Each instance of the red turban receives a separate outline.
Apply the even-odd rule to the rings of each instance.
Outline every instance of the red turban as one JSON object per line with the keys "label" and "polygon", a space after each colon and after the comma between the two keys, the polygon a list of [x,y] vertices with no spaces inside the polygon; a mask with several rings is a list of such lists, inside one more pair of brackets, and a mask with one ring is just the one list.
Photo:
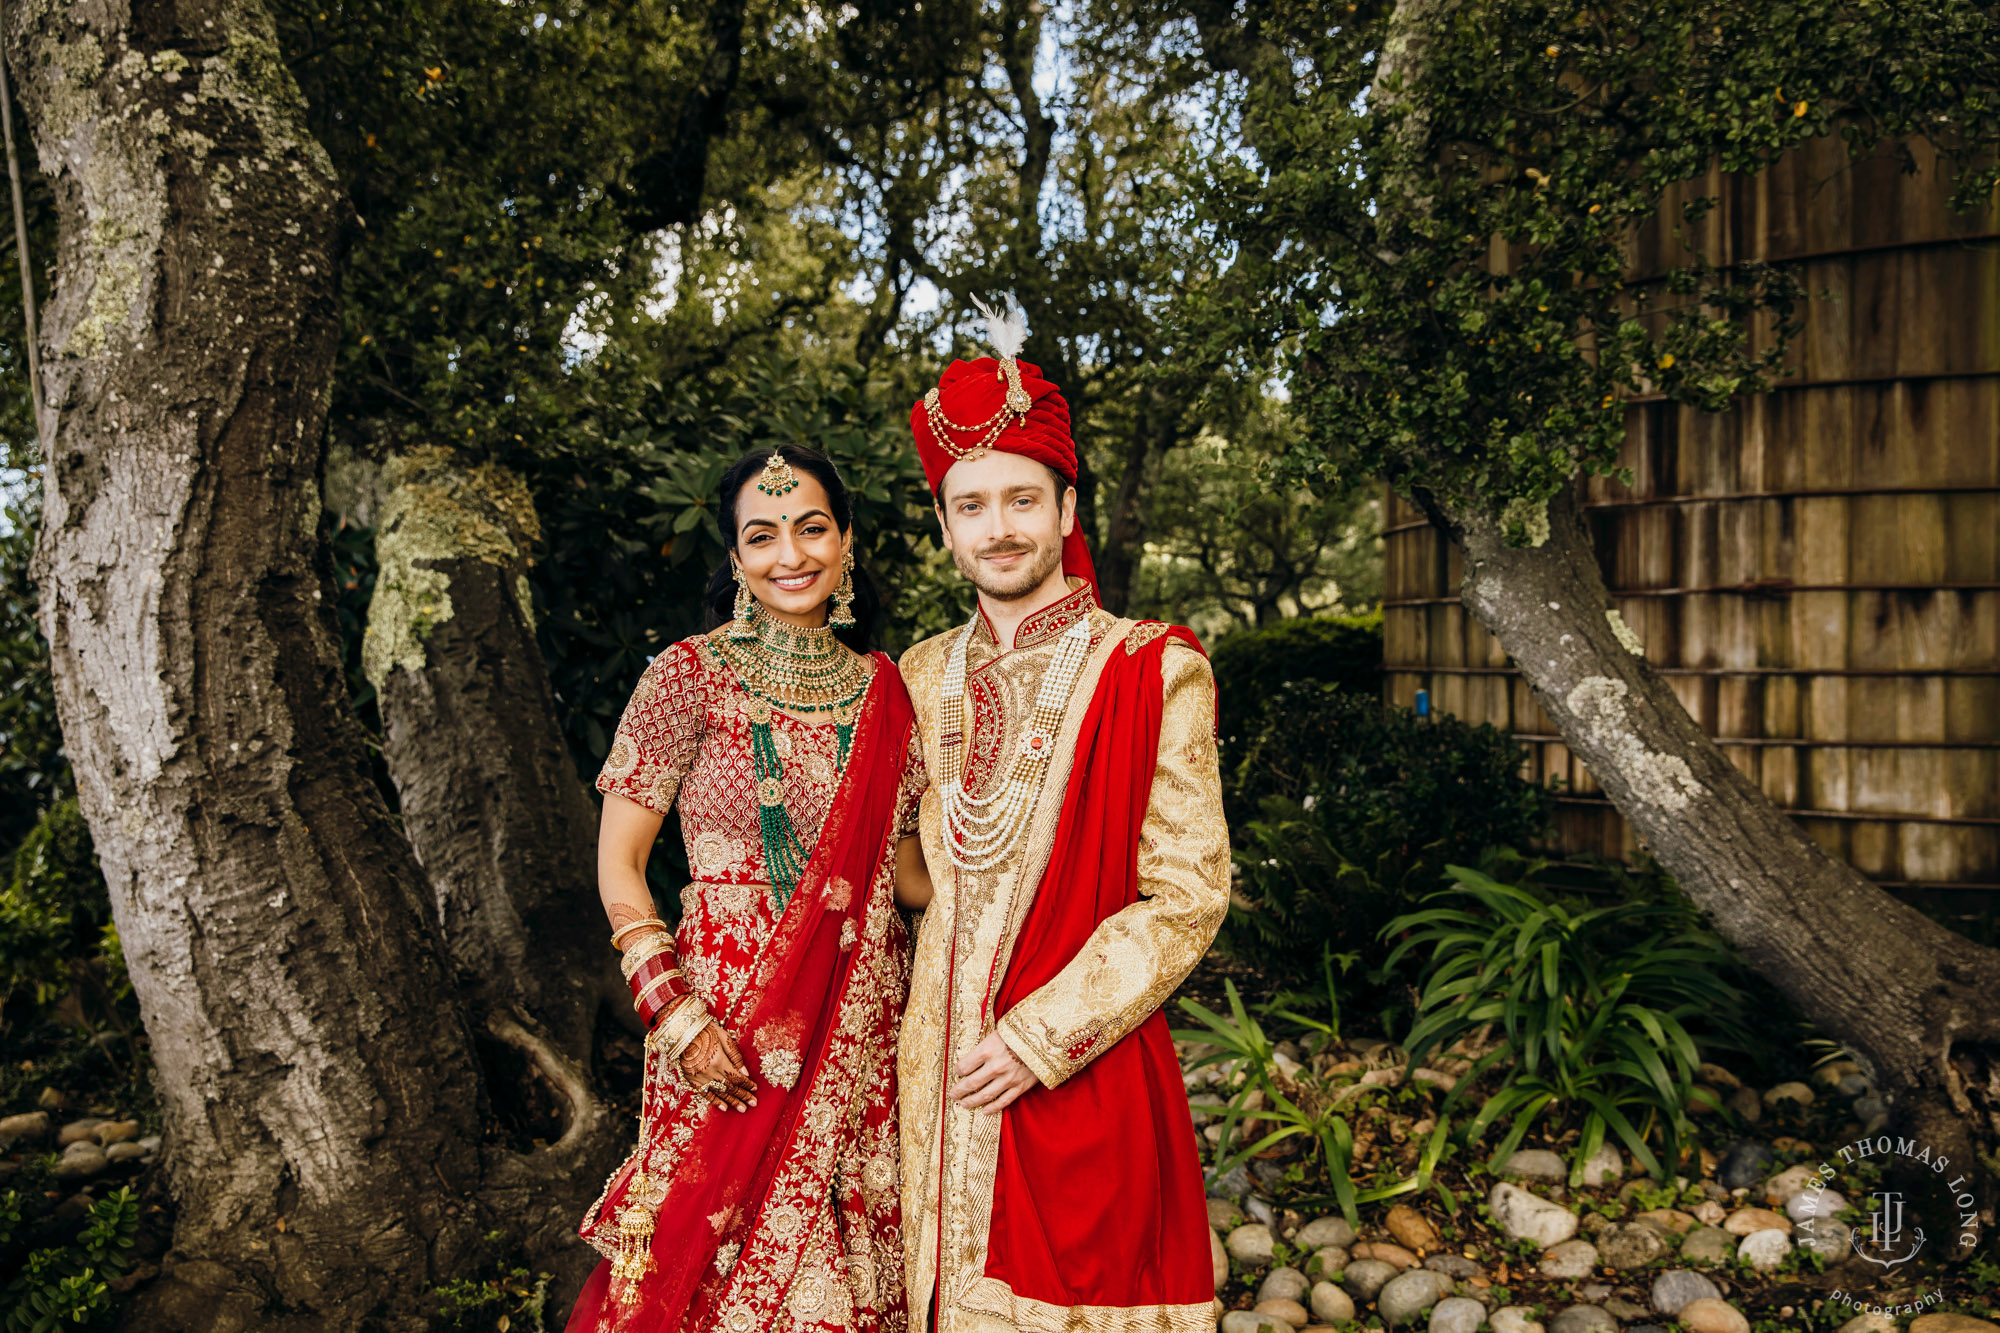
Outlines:
{"label": "red turban", "polygon": [[[1077,455],[1070,431],[1069,409],[1058,389],[1034,364],[1016,359],[1020,387],[1030,404],[1024,413],[1008,409],[1009,384],[1002,362],[989,356],[972,361],[955,360],[941,377],[934,401],[929,394],[913,406],[910,422],[928,485],[937,494],[947,471],[962,458],[986,449],[1021,455],[1049,466],[1073,487],[1077,477]],[[1063,571],[1095,585],[1094,567],[1080,525],[1064,540]]]}

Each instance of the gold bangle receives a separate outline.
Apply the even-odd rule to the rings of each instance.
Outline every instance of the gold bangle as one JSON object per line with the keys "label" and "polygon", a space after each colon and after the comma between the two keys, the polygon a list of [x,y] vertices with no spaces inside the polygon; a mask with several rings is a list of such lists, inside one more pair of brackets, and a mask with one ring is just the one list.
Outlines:
{"label": "gold bangle", "polygon": [[673,968],[648,982],[633,1002],[635,1011],[642,1010],[645,1002],[650,995],[671,980],[679,978],[685,981],[685,975],[679,968]]}
{"label": "gold bangle", "polygon": [[639,967],[652,958],[671,951],[675,948],[672,936],[663,932],[646,937],[633,945],[623,954],[620,965],[622,974],[628,982]]}
{"label": "gold bangle", "polygon": [[629,923],[612,932],[611,941],[613,948],[623,948],[623,937],[641,928],[656,927],[664,932],[667,923],[656,917],[646,917]]}

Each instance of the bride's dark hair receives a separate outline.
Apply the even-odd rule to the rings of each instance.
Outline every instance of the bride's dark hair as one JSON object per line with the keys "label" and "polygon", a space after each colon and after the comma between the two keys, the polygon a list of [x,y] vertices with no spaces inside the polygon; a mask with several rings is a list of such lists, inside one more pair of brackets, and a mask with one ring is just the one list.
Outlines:
{"label": "bride's dark hair", "polygon": [[[733,551],[736,545],[738,500],[744,488],[754,480],[774,452],[794,467],[812,476],[825,490],[837,528],[845,535],[852,529],[852,502],[847,488],[832,460],[817,449],[789,443],[771,448],[758,448],[745,453],[722,475],[717,519],[726,544]],[[880,611],[880,598],[872,581],[858,562],[853,572],[855,594],[852,605],[855,625],[834,630],[835,637],[858,653],[870,648]],[[705,630],[715,628],[733,619],[736,587],[730,560],[726,557],[710,576],[705,595]]]}

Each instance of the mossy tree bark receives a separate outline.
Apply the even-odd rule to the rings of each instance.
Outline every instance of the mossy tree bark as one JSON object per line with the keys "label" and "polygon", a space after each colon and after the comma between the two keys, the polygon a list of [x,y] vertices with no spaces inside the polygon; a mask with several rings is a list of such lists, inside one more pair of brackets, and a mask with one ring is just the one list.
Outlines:
{"label": "mossy tree bark", "polygon": [[568,1237],[578,1194],[595,1187],[581,1146],[603,1129],[578,1070],[500,1018],[490,1037],[519,1048],[578,1108],[560,1142],[532,1156],[481,1147],[488,1096],[421,871],[369,781],[339,666],[327,568],[316,545],[324,413],[337,329],[332,253],[346,208],[325,155],[306,132],[266,7],[246,0],[117,6],[46,2],[8,8],[4,45],[61,216],[56,291],[43,331],[48,394],[46,508],[36,563],[64,730],[152,1045],[168,1130],[176,1240],[161,1279],[139,1293],[129,1317],[140,1327],[174,1329],[421,1327],[425,1292],[490,1255],[496,1225],[567,1277],[590,1255]]}

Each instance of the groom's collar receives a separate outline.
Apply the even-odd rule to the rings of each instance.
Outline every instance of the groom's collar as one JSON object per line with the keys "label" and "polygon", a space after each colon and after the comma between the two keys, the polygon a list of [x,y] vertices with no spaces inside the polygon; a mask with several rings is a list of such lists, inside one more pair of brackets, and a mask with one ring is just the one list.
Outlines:
{"label": "groom's collar", "polygon": [[[1015,634],[1013,649],[1024,649],[1054,640],[1099,607],[1093,584],[1071,575],[1067,580],[1072,590],[1061,599],[1035,612],[1022,621]],[[986,644],[999,648],[997,635],[982,606],[979,609],[977,633]]]}

